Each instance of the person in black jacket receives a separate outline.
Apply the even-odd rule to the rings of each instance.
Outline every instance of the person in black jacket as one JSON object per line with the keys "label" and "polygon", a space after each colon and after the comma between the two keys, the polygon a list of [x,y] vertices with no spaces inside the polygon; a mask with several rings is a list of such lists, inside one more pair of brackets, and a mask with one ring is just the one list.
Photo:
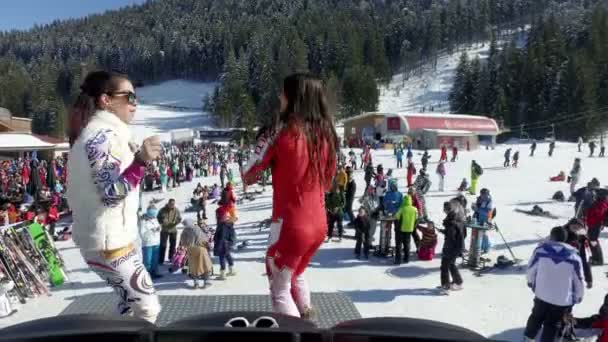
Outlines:
{"label": "person in black jacket", "polygon": [[356,183],[352,175],[352,168],[347,166],[346,170],[347,178],[347,182],[345,196],[345,212],[349,217],[350,222],[348,226],[353,226],[355,218],[353,211],[353,204],[355,196],[356,190]]}
{"label": "person in black jacket", "polygon": [[[461,256],[464,248],[464,239],[462,233],[465,228],[465,217],[464,210],[457,200],[453,199],[444,203],[444,211],[447,215],[443,222],[444,229],[439,231],[445,235],[444,245],[443,246],[440,273],[441,271],[441,284],[440,288],[445,291],[452,290],[461,290],[463,282],[462,278],[455,263],[457,257]],[[453,283],[450,283],[450,274],[453,281]]]}
{"label": "person in black jacket", "polygon": [[592,284],[593,282],[591,268],[590,264],[589,264],[586,252],[586,246],[589,245],[589,241],[586,235],[585,225],[583,221],[579,219],[573,218],[564,226],[567,232],[567,238],[566,243],[576,248],[577,249],[582,260],[582,264],[585,281],[588,289],[592,288]]}
{"label": "person in black jacket", "polygon": [[354,252],[357,259],[359,259],[361,255],[361,246],[363,243],[363,250],[364,258],[367,259],[369,258],[369,251],[371,247],[371,241],[370,234],[371,228],[370,219],[366,210],[364,207],[360,207],[357,218],[354,220],[355,232],[356,243]]}
{"label": "person in black jacket", "polygon": [[375,174],[373,166],[371,163],[368,163],[365,167],[365,173],[364,177],[366,184],[366,189],[368,189],[370,187],[371,181],[375,176]]}

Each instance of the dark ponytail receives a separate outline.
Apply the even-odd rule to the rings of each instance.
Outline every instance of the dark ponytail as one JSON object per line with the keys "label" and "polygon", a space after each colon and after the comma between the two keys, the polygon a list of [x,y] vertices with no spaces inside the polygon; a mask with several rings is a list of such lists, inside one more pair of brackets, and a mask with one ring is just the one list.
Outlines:
{"label": "dark ponytail", "polygon": [[99,98],[102,94],[108,94],[118,90],[121,82],[128,79],[125,75],[113,72],[99,71],[95,71],[87,74],[82,85],[80,87],[80,93],[75,102],[68,116],[67,134],[69,141],[71,147],[80,135],[82,130],[88,123],[90,119],[100,107],[98,102]]}

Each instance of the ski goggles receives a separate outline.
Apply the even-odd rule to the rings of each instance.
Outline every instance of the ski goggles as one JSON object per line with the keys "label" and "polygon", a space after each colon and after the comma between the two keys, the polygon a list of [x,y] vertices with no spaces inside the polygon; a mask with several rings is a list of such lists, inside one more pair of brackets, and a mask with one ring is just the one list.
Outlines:
{"label": "ski goggles", "polygon": [[133,92],[129,91],[125,91],[123,92],[119,92],[111,93],[111,96],[125,96],[127,99],[128,104],[133,105],[133,106],[137,105],[137,95]]}

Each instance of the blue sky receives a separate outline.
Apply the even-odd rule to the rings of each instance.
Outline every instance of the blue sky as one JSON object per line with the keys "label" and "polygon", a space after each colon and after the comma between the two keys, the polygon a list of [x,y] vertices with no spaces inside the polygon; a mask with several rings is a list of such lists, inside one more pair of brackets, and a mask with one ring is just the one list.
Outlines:
{"label": "blue sky", "polygon": [[31,28],[36,24],[46,24],[58,19],[62,19],[82,17],[90,14],[101,13],[106,10],[119,8],[127,5],[144,3],[147,0],[0,0],[0,31],[4,31],[14,29],[22,30]]}

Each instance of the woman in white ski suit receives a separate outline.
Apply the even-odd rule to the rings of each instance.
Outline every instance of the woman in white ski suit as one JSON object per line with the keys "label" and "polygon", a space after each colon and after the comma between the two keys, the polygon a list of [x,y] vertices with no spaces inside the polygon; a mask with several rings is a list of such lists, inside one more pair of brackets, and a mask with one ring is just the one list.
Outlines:
{"label": "woman in white ski suit", "polygon": [[67,191],[68,200],[73,212],[73,238],[89,267],[110,285],[120,298],[118,313],[124,315],[133,311],[135,316],[152,322],[156,320],[160,307],[150,276],[144,267],[138,244],[137,212],[139,204],[139,183],[144,174],[145,162],[156,159],[160,153],[160,142],[158,137],[147,138],[137,153],[133,153],[134,144],[130,143],[130,132],[127,124],[131,121],[137,107],[137,101],[132,83],[123,75],[101,71],[88,73],[81,88],[81,92],[70,115],[68,132],[71,147],[68,164],[69,173]]}

